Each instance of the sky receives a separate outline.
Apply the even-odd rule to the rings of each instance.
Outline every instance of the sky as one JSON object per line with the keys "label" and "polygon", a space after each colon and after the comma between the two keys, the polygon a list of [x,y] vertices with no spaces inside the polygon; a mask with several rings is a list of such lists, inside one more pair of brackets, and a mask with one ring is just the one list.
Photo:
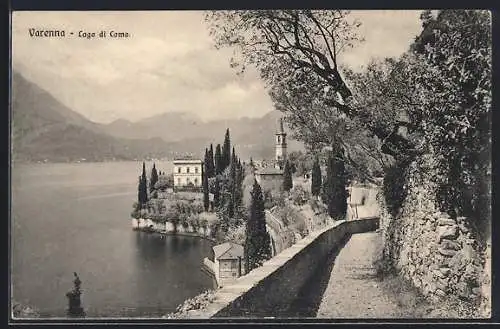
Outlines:
{"label": "sky", "polygon": [[[273,110],[273,105],[256,71],[252,70],[239,77],[229,64],[232,51],[228,49],[215,50],[201,11],[46,12],[23,12],[13,12],[12,21],[12,68],[50,93],[69,108],[82,114],[92,121],[106,123],[119,119],[134,121],[167,112],[191,112],[206,121],[227,118],[258,117]],[[411,41],[421,32],[420,11],[401,10],[395,11],[352,11],[352,15],[362,23],[358,33],[366,40],[354,48],[340,55],[339,62],[358,71],[374,57],[378,58],[399,56],[408,49]],[[76,33],[80,31],[95,32],[111,30],[130,33],[128,38],[34,38],[29,36],[29,28],[62,29]]]}

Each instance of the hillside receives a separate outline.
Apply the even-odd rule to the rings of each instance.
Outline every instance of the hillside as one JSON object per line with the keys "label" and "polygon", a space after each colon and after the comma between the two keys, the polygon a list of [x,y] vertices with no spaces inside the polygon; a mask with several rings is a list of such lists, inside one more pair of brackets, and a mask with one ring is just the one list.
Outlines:
{"label": "hillside", "polygon": [[[277,121],[281,114],[277,111],[270,112],[261,118],[245,118],[204,122],[193,114],[181,112],[169,112],[147,118],[136,122],[120,119],[108,124],[101,124],[93,122],[62,104],[49,93],[14,71],[12,79],[12,153],[14,161],[76,161],[84,158],[89,161],[126,160],[149,158],[171,158],[188,154],[203,157],[204,148],[212,144],[222,143],[226,128],[230,129],[232,142],[243,160],[252,157],[256,159],[274,157],[274,137]],[[301,143],[289,140],[289,151],[302,149]]]}
{"label": "hillside", "polygon": [[93,122],[63,105],[51,95],[33,83],[27,80],[20,74],[14,71],[12,79],[12,155],[14,161],[74,161],[84,158],[90,161],[99,161],[115,159],[122,160],[149,157],[163,157],[171,155],[169,144],[158,138],[146,140],[121,139],[107,135],[103,126]]}
{"label": "hillside", "polygon": [[[192,114],[181,112],[165,113],[141,120],[136,123],[121,119],[106,125],[106,132],[113,136],[123,138],[146,138],[159,137],[180,147],[175,147],[175,151],[180,151],[184,148],[187,152],[194,153],[212,143],[222,143],[226,128],[230,129],[232,143],[236,146],[241,157],[245,159],[252,157],[256,159],[263,158],[272,158],[274,154],[274,142],[278,119],[283,115],[277,111],[272,111],[259,118],[250,118],[244,117],[239,119],[219,120],[205,122]],[[289,139],[289,151],[302,150],[302,144]]]}

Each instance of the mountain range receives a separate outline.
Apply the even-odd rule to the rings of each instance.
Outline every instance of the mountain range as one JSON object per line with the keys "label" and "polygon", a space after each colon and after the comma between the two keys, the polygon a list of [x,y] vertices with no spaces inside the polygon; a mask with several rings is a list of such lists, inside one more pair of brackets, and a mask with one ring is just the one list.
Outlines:
{"label": "mountain range", "polygon": [[[274,110],[259,118],[246,118],[210,121],[206,122],[198,118],[195,114],[183,112],[169,112],[143,119],[136,122],[120,119],[108,124],[97,123],[70,109],[41,87],[23,77],[19,72],[13,71],[12,80],[12,114],[11,118],[12,146],[12,160],[17,161],[38,161],[61,162],[85,160],[90,161],[125,160],[159,158],[169,159],[185,155],[202,156],[206,147],[212,144],[222,143],[226,128],[230,128],[231,140],[241,158],[247,160],[250,156],[255,159],[272,158],[274,154],[274,136],[281,113]],[[302,150],[302,144],[296,141],[289,140],[289,150]]]}

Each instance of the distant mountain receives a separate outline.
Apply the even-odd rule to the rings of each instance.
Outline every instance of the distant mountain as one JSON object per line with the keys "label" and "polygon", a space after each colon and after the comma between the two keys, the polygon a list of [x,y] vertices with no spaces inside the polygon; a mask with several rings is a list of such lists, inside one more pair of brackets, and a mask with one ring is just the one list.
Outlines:
{"label": "distant mountain", "polygon": [[103,126],[93,122],[63,105],[50,94],[33,83],[27,80],[20,74],[14,71],[12,81],[12,155],[14,160],[25,161],[74,161],[84,158],[90,161],[98,161],[116,159],[120,160],[139,158],[172,156],[171,148],[168,143],[159,138],[155,138],[147,140],[139,140],[118,138],[107,135]]}
{"label": "distant mountain", "polygon": [[[158,115],[136,122],[120,119],[108,124],[99,124],[93,122],[62,104],[49,93],[14,71],[12,85],[12,154],[14,160],[25,161],[75,161],[84,158],[89,161],[99,161],[115,159],[119,160],[153,158],[171,158],[188,154],[201,157],[210,143],[222,143],[226,128],[230,129],[232,143],[242,159],[252,158],[257,159],[274,157],[274,144],[277,122],[281,115],[278,111],[273,111],[260,118],[245,118],[204,122],[194,114],[179,112],[171,112]],[[302,144],[289,139],[289,151],[302,149]]]}
{"label": "distant mountain", "polygon": [[[259,118],[250,118],[246,117],[238,119],[219,120],[204,122],[194,115],[182,112],[167,113],[158,115],[135,122],[120,119],[105,126],[106,132],[113,136],[123,138],[146,138],[159,137],[170,143],[174,143],[176,152],[184,149],[188,152],[201,149],[202,150],[211,143],[215,144],[222,143],[226,128],[230,128],[231,139],[241,157],[245,159],[252,157],[256,159],[261,158],[272,158],[274,154],[274,142],[278,119],[283,115],[278,111],[272,111]],[[302,144],[289,139],[289,147],[290,151],[303,149]]]}

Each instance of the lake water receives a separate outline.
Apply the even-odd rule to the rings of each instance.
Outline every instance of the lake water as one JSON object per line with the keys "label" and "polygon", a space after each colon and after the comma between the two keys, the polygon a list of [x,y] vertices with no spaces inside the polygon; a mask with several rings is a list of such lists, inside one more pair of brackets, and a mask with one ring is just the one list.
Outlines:
{"label": "lake water", "polygon": [[[160,316],[175,310],[177,305],[205,290],[213,288],[213,280],[201,270],[203,258],[211,254],[211,241],[192,237],[172,236],[163,237],[132,231],[130,216],[133,202],[137,200],[137,181],[142,169],[142,162],[113,162],[108,163],[42,164],[29,165],[14,164],[11,174],[11,276],[12,298],[19,302],[28,304],[38,309],[43,316],[65,316],[67,305],[66,293],[73,288],[73,272],[77,272],[82,282],[82,302],[88,317],[119,317]],[[171,172],[171,164],[167,162],[156,162],[157,170]],[[147,163],[148,177],[153,163]]]}

